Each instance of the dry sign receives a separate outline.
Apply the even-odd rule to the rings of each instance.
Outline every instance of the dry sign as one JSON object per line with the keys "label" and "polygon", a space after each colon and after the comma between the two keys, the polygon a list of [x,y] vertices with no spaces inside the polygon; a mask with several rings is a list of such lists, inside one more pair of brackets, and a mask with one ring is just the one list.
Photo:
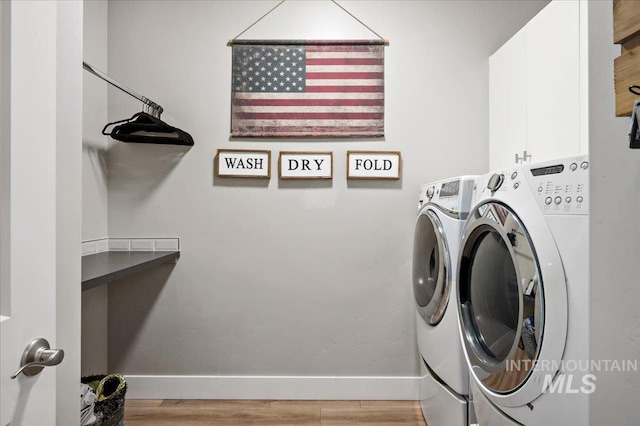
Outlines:
{"label": "dry sign", "polygon": [[347,179],[400,179],[401,167],[401,156],[400,152],[392,151],[347,151]]}
{"label": "dry sign", "polygon": [[270,178],[271,151],[265,150],[236,150],[218,149],[216,157],[216,176],[221,177],[254,178]]}
{"label": "dry sign", "polygon": [[281,152],[279,159],[279,171],[280,179],[332,179],[332,152]]}

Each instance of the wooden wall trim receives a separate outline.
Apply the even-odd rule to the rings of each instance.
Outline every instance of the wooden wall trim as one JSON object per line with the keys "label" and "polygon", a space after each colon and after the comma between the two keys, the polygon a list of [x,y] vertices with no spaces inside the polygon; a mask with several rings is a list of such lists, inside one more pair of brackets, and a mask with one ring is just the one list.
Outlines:
{"label": "wooden wall trim", "polygon": [[614,78],[616,97],[616,116],[630,116],[634,101],[639,97],[629,92],[628,88],[632,85],[640,85],[640,46],[620,56],[614,60]]}
{"label": "wooden wall trim", "polygon": [[613,14],[614,44],[621,44],[621,55],[614,60],[614,79],[616,99],[616,116],[630,116],[634,102],[639,97],[629,92],[628,88],[632,85],[640,85],[640,0],[613,0]]}
{"label": "wooden wall trim", "polygon": [[630,38],[636,36],[640,31],[640,2],[637,0],[613,0],[614,37],[614,44],[621,44],[625,42]]}

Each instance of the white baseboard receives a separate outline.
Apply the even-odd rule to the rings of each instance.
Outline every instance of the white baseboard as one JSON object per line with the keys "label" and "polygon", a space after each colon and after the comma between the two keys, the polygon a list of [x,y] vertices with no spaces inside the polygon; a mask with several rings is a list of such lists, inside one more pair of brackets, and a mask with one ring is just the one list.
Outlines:
{"label": "white baseboard", "polygon": [[288,400],[417,400],[419,395],[419,385],[420,377],[336,377],[314,376],[167,376],[125,375],[128,383],[127,398],[136,399],[265,399]]}

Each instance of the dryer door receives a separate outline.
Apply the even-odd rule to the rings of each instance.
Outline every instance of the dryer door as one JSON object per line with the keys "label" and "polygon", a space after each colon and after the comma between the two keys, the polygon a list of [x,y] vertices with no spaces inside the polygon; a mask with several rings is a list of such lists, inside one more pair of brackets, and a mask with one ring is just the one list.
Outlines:
{"label": "dryer door", "polygon": [[[547,316],[544,284],[537,253],[529,233],[516,213],[506,205],[495,201],[488,201],[478,206],[471,212],[465,228],[460,256],[458,283],[458,308],[464,344],[471,370],[475,377],[489,393],[498,396],[504,405],[514,405],[528,403],[540,394],[544,377],[536,377],[534,386],[523,391],[515,403],[509,396],[524,388],[534,372],[536,364],[541,358],[541,351]],[[550,356],[554,360],[560,361],[564,344],[564,336],[560,342],[554,335],[555,344],[550,344],[549,349],[555,351],[553,355],[543,354],[542,359]],[[564,307],[559,309],[566,318],[566,292],[565,288]],[[551,239],[552,251],[557,251],[546,225],[544,226]],[[566,329],[566,320],[564,324],[560,321],[555,326]],[[563,282],[553,284],[567,285]],[[537,374],[546,373],[538,370]]]}
{"label": "dryer door", "polygon": [[435,212],[429,208],[425,208],[419,215],[416,225],[414,239],[413,276],[413,286],[418,312],[427,324],[434,325],[438,324],[444,315],[451,290],[450,273],[450,259],[449,254],[444,236],[442,224]]}

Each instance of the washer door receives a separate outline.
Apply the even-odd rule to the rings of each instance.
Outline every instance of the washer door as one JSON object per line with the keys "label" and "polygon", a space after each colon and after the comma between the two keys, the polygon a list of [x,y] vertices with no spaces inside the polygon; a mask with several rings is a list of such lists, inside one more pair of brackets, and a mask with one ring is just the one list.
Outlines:
{"label": "washer door", "polygon": [[475,376],[487,389],[498,394],[509,394],[519,389],[528,379],[539,356],[545,328],[545,291],[537,255],[528,232],[516,214],[509,207],[497,202],[487,202],[477,207],[469,217],[465,230],[463,245],[460,256],[460,268],[458,282],[460,319],[465,348]]}
{"label": "washer door", "polygon": [[438,324],[445,313],[451,289],[450,276],[450,258],[441,222],[435,212],[429,208],[425,208],[420,214],[417,220],[414,239],[413,276],[413,286],[418,312],[427,324],[434,325]]}

